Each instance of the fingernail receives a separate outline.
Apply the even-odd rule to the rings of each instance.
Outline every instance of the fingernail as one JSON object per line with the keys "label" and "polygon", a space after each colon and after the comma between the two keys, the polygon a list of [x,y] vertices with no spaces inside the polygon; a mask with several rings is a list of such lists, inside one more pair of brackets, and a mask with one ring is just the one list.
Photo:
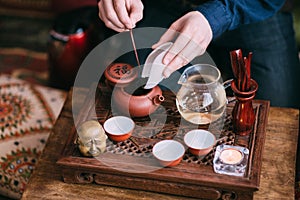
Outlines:
{"label": "fingernail", "polygon": [[163,60],[163,64],[168,65],[170,61],[170,59],[168,58],[164,58]]}

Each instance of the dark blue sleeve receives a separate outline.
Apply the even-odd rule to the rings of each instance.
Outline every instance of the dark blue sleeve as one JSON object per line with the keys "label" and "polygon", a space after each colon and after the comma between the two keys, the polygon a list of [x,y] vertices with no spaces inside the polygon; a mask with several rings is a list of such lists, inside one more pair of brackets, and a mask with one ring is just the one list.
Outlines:
{"label": "dark blue sleeve", "polygon": [[208,21],[212,29],[213,35],[213,39],[219,36],[223,33],[228,30],[232,30],[240,26],[240,25],[247,24],[263,20],[270,17],[280,10],[284,3],[284,0],[211,0],[197,7],[196,10],[200,11],[204,15]]}

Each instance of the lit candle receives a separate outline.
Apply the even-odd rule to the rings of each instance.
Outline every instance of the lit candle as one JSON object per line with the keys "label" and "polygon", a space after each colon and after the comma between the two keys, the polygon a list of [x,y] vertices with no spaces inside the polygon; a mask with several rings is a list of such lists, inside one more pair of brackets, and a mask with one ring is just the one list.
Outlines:
{"label": "lit candle", "polygon": [[228,164],[236,164],[240,163],[243,158],[243,153],[238,150],[231,148],[227,149],[226,149],[221,152],[219,157],[222,162]]}

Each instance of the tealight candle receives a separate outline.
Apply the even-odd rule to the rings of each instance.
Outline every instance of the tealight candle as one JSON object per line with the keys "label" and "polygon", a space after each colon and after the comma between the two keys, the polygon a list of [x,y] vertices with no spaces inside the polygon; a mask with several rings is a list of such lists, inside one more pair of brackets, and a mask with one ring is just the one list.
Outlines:
{"label": "tealight candle", "polygon": [[219,158],[223,163],[228,164],[235,165],[233,164],[238,164],[242,161],[243,157],[243,153],[240,151],[236,149],[230,148],[226,149],[224,149],[220,154]]}
{"label": "tealight candle", "polygon": [[235,176],[244,176],[245,172],[246,172],[249,154],[249,150],[245,147],[222,144],[217,146],[213,162],[214,171],[217,173]]}

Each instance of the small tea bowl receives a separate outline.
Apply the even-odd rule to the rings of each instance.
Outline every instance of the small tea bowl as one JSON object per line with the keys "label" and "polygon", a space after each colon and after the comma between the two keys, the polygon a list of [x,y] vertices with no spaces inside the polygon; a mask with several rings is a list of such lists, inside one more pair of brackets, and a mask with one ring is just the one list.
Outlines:
{"label": "small tea bowl", "polygon": [[124,141],[128,139],[132,134],[135,124],[133,120],[131,118],[123,116],[114,116],[105,121],[103,126],[106,133],[111,140],[118,142]]}
{"label": "small tea bowl", "polygon": [[152,152],[154,156],[159,162],[162,166],[167,167],[172,167],[178,165],[181,161],[185,152],[185,148],[184,147],[181,143],[174,140],[162,140],[154,145],[152,151]]}
{"label": "small tea bowl", "polygon": [[188,147],[190,153],[197,156],[203,156],[209,153],[212,149],[216,142],[216,138],[211,132],[204,130],[200,129],[196,129],[188,132],[184,137],[184,142]]}

